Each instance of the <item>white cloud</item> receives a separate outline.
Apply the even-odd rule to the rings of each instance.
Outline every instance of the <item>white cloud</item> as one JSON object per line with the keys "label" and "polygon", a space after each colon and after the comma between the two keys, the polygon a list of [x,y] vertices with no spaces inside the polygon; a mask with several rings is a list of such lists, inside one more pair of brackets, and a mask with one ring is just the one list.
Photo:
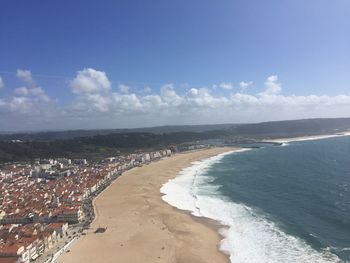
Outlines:
{"label": "white cloud", "polygon": [[100,112],[107,112],[109,109],[110,102],[110,98],[108,97],[103,96],[100,94],[87,94],[87,98],[88,100],[91,104],[94,109]]}
{"label": "white cloud", "polygon": [[[45,90],[35,84],[35,82],[29,70],[18,70],[16,76],[21,80],[26,83],[26,85],[15,89],[13,95],[8,96],[5,98],[0,98],[0,125],[4,130],[31,129],[46,129],[56,122],[60,111],[56,106],[55,102],[51,100],[49,96],[46,94]],[[43,126],[48,123],[49,121],[51,125]]]}
{"label": "white cloud", "polygon": [[216,97],[212,96],[208,90],[209,89],[203,88],[198,89],[196,88],[191,88],[186,94],[184,97],[184,104],[187,108],[191,109],[202,108],[206,108],[210,109],[222,107],[227,104],[227,99],[224,97]]}
{"label": "white cloud", "polygon": [[160,92],[161,97],[164,101],[170,105],[175,106],[180,105],[182,101],[182,98],[176,93],[175,88],[173,84],[166,84],[161,87]]}
{"label": "white cloud", "polygon": [[147,86],[148,87],[145,87],[142,91],[141,89],[141,93],[151,93],[152,91],[152,89],[151,88]]}
{"label": "white cloud", "polygon": [[143,110],[143,106],[139,98],[136,94],[132,94],[120,95],[115,93],[113,97],[113,109],[118,110],[116,111],[125,114],[133,114],[136,112],[142,112]]}
{"label": "white cloud", "polygon": [[129,86],[122,84],[121,83],[118,87],[119,91],[124,94],[130,93],[129,92]]}
{"label": "white cloud", "polygon": [[[45,90],[38,86],[30,87],[22,87],[15,89],[14,97],[0,98],[0,124],[3,129],[20,126],[25,130],[31,125],[37,128],[45,129],[43,121],[54,123],[58,127],[48,126],[52,128],[102,128],[148,126],[178,124],[183,124],[253,122],[272,120],[293,119],[319,117],[345,117],[350,111],[350,94],[345,94],[334,96],[319,95],[293,96],[287,96],[282,94],[282,86],[275,75],[268,77],[261,87],[261,93],[254,94],[243,91],[224,95],[206,88],[176,86],[172,84],[163,85],[158,92],[152,91],[152,95],[141,92],[136,93],[127,89],[113,92],[109,82],[104,72],[84,70],[77,73],[75,84],[87,81],[94,83],[87,90],[85,86],[74,86],[76,95],[73,101],[65,105],[56,105],[54,101],[47,97]],[[105,76],[105,81],[96,79],[102,78],[100,73]],[[244,82],[244,86],[249,86],[251,82]],[[96,77],[96,72],[100,77]]]}
{"label": "white cloud", "polygon": [[253,84],[253,82],[252,81],[244,82],[246,81],[241,81],[239,84],[240,88],[243,90],[244,90],[252,86]]}
{"label": "white cloud", "polygon": [[29,95],[29,92],[27,88],[25,87],[21,87],[17,88],[14,90],[15,94],[21,96],[25,96]]}
{"label": "white cloud", "polygon": [[282,87],[280,83],[278,83],[278,76],[276,75],[272,75],[267,78],[265,82],[265,91],[260,95],[269,95],[278,94],[282,91]]}
{"label": "white cloud", "polygon": [[30,70],[23,70],[19,69],[18,68],[16,76],[28,85],[27,87],[25,86],[14,89],[14,92],[17,96],[24,97],[30,96],[32,101],[33,100],[44,102],[48,102],[52,100],[50,98],[42,88],[36,85]]}
{"label": "white cloud", "polygon": [[141,99],[140,100],[142,104],[143,109],[144,107],[145,112],[156,112],[160,110],[166,109],[168,108],[168,104],[164,102],[160,96],[158,95],[148,95],[141,97]]}
{"label": "white cloud", "polygon": [[219,96],[212,94],[207,88],[190,88],[182,95],[178,94],[174,85],[168,84],[161,88],[160,94],[144,95],[112,93],[96,94],[89,94],[78,96],[78,102],[72,103],[71,114],[72,118],[80,117],[84,119],[98,121],[106,120],[105,124],[112,125],[113,123],[118,127],[174,124],[192,123],[193,124],[205,123],[236,122],[246,122],[272,120],[290,119],[316,117],[340,117],[346,115],[350,110],[350,95],[326,96],[318,96],[314,95],[304,96],[286,96],[279,94],[264,94],[263,96],[259,94],[234,93],[229,96]]}
{"label": "white cloud", "polygon": [[21,80],[26,83],[31,85],[34,84],[34,79],[33,81],[32,75],[30,70],[26,70],[18,69],[17,70],[16,76]]}
{"label": "white cloud", "polygon": [[[0,113],[5,112],[13,114],[14,118],[8,121],[16,121],[22,115],[27,116],[29,122],[32,117],[36,116],[43,117],[50,110],[51,106],[48,104],[52,101],[48,101],[38,100],[37,98],[25,96],[16,96],[4,99],[0,99]],[[5,116],[0,116],[5,118]]]}
{"label": "white cloud", "polygon": [[0,77],[0,89],[4,87],[4,85],[5,87],[4,82],[1,76]]}
{"label": "white cloud", "polygon": [[23,87],[19,87],[14,90],[14,93],[19,96],[25,97],[26,96],[33,96],[33,97],[42,101],[49,102],[50,100],[49,96],[46,93],[41,87],[35,87],[31,88]]}
{"label": "white cloud", "polygon": [[39,96],[45,93],[43,89],[40,87],[35,87],[30,89],[29,90],[30,94],[32,94],[34,96]]}
{"label": "white cloud", "polygon": [[227,90],[232,90],[234,87],[235,86],[231,83],[222,83],[218,86],[221,88]]}
{"label": "white cloud", "polygon": [[72,90],[72,92],[77,94],[82,93],[97,93],[102,91],[106,91],[110,90],[111,86],[111,84],[105,72],[96,70],[91,68],[87,68],[77,72],[77,74],[75,78],[70,82],[70,86]]}
{"label": "white cloud", "polygon": [[29,88],[29,93],[35,97],[39,98],[40,100],[48,102],[49,100],[50,102],[50,98],[47,95],[45,91],[40,87],[35,87],[30,89]]}
{"label": "white cloud", "polygon": [[14,98],[4,99],[0,99],[0,112],[2,116],[6,114],[14,112],[24,114],[31,111],[31,109],[32,103],[27,98],[21,97],[12,97]]}

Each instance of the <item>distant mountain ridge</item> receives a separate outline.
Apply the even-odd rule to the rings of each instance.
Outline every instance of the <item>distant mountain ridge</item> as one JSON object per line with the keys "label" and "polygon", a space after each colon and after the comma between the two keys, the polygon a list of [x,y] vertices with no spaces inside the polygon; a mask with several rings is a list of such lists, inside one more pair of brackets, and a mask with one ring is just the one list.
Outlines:
{"label": "distant mountain ridge", "polygon": [[178,132],[203,132],[217,130],[228,130],[237,125],[235,124],[213,124],[209,125],[174,125],[139,128],[112,129],[99,129],[87,130],[83,129],[79,130],[53,131],[31,132],[6,133],[0,134],[0,141],[9,140],[42,140],[47,141],[54,140],[71,139],[81,137],[90,137],[100,135],[107,135],[117,133],[143,133],[162,134],[166,134]]}
{"label": "distant mountain ridge", "polygon": [[224,131],[230,133],[231,135],[252,136],[267,136],[271,137],[282,136],[290,136],[309,135],[335,133],[350,129],[350,118],[322,118],[317,119],[305,119],[297,120],[275,121],[247,124],[221,124],[199,125],[173,125],[141,128],[121,129],[105,129],[83,130],[52,131],[38,132],[15,133],[9,134],[0,134],[0,141],[18,140],[27,141],[42,141],[63,140],[84,137],[91,137],[99,135],[101,136],[105,135],[127,133],[140,133],[163,134],[168,134],[180,132],[202,133],[212,131]]}
{"label": "distant mountain ridge", "polygon": [[284,137],[327,134],[334,134],[340,132],[346,131],[350,129],[350,118],[329,118],[325,119],[306,119],[286,121],[277,121],[238,125],[229,129],[232,133],[237,135],[254,136]]}

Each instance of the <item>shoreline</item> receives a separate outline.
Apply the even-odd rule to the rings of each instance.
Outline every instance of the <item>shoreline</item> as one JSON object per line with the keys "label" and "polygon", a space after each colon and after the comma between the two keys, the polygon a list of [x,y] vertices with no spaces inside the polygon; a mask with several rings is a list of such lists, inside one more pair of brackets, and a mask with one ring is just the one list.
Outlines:
{"label": "shoreline", "polygon": [[303,141],[314,140],[318,140],[332,138],[348,136],[350,136],[350,131],[347,131],[345,132],[333,134],[315,135],[305,136],[293,137],[289,137],[272,139],[268,139],[261,141],[263,142],[270,143],[268,142],[275,143],[281,143],[281,144],[285,143]]}
{"label": "shoreline", "polygon": [[[238,148],[221,147],[194,151],[177,154],[142,167],[133,168],[115,181],[93,200],[95,217],[88,230],[68,248],[70,252],[60,256],[56,262],[136,262],[195,262],[229,262],[229,256],[218,249],[223,236],[217,231],[223,227],[219,222],[206,218],[197,218],[186,211],[178,209],[163,201],[160,188],[171,179],[175,178],[183,168],[191,166],[193,161],[200,161]],[[105,233],[95,234],[94,230],[100,227],[107,228]]]}
{"label": "shoreline", "polygon": [[[203,206],[203,199],[200,195],[198,197],[193,190],[197,187],[192,178],[191,181],[188,185],[189,177],[197,177],[197,172],[201,173],[203,166],[200,164],[209,163],[205,168],[204,164],[204,170],[208,167],[212,167],[211,159],[215,159],[210,157],[211,158],[204,159],[199,162],[193,163],[189,168],[195,168],[191,170],[185,167],[182,169],[178,176],[168,181],[171,186],[163,190],[165,183],[160,191],[164,194],[162,199],[180,212],[185,212],[192,216],[193,219],[207,225],[219,233],[221,239],[217,247],[220,252],[226,255],[229,261],[230,262],[235,260],[234,256],[237,252],[244,250],[244,246],[238,249],[235,245],[235,251],[232,250],[232,244],[230,239],[232,234],[231,230],[235,225],[226,219],[221,217],[216,216],[215,212],[221,212],[217,209],[215,210],[206,209],[209,207]],[[345,132],[340,134],[312,136],[306,136],[300,137],[275,139],[280,142],[282,146],[286,145],[290,142],[329,139],[330,138],[350,136],[350,132]],[[186,192],[182,192],[181,188],[187,189],[189,194],[195,201],[195,206],[189,205],[190,201],[190,198],[180,198],[186,194]],[[220,157],[220,155],[225,155],[231,153],[252,150],[248,148],[241,149],[238,149],[217,155],[214,157]],[[310,248],[312,254],[310,257],[315,258],[323,257],[323,255],[317,255],[318,251],[314,251]],[[221,202],[211,202],[212,204],[216,204],[216,207],[221,207]],[[331,257],[337,259],[336,255],[331,254],[324,257]],[[216,200],[214,199],[207,198],[206,201]],[[308,251],[309,247],[306,246],[306,251]],[[170,196],[170,198],[163,198],[163,197]],[[237,243],[242,241],[234,240]]]}
{"label": "shoreline", "polygon": [[192,191],[194,183],[198,174],[209,168],[214,164],[218,162],[227,155],[248,151],[252,149],[246,148],[232,148],[228,151],[191,163],[191,165],[183,168],[176,177],[171,179],[163,185],[160,191],[162,194],[162,200],[179,211],[187,213],[196,221],[208,226],[218,233],[221,238],[217,245],[217,249],[223,254],[227,256],[228,262],[231,262],[232,252],[227,249],[224,244],[227,242],[227,235],[225,234],[231,226],[224,223],[221,219],[212,217],[202,212],[197,202],[198,200]]}

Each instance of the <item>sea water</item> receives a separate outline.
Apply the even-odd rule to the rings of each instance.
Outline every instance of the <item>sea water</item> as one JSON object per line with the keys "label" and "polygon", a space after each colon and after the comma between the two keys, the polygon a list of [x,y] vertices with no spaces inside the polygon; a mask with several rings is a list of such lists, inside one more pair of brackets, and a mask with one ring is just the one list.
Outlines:
{"label": "sea water", "polygon": [[350,136],[345,136],[318,140],[291,142],[282,146],[266,146],[262,148],[225,153],[202,161],[194,162],[192,166],[182,170],[179,176],[165,184],[161,189],[164,201],[180,209],[190,211],[195,216],[212,218],[224,226],[219,230],[223,238],[219,246],[221,251],[229,255],[231,262],[239,263],[244,262],[254,263],[273,262],[350,262]]}

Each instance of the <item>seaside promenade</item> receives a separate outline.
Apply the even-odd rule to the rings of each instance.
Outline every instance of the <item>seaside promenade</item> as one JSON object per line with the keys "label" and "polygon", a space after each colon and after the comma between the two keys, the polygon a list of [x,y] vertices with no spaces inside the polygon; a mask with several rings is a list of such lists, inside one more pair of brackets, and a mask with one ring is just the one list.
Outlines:
{"label": "seaside promenade", "polygon": [[[187,213],[179,211],[162,201],[160,191],[162,185],[177,175],[182,168],[190,166],[193,161],[201,160],[228,151],[232,148],[213,148],[177,154],[142,167],[138,167],[126,172],[94,200],[94,204],[96,216],[89,229],[85,231],[84,235],[74,242],[67,252],[58,259],[59,263],[100,262],[130,262],[134,263],[173,262],[193,263],[206,262],[229,262],[228,258],[217,249],[220,241],[220,237],[214,224],[206,223],[202,220],[195,219]],[[97,228],[106,228],[103,233],[95,233]]]}

